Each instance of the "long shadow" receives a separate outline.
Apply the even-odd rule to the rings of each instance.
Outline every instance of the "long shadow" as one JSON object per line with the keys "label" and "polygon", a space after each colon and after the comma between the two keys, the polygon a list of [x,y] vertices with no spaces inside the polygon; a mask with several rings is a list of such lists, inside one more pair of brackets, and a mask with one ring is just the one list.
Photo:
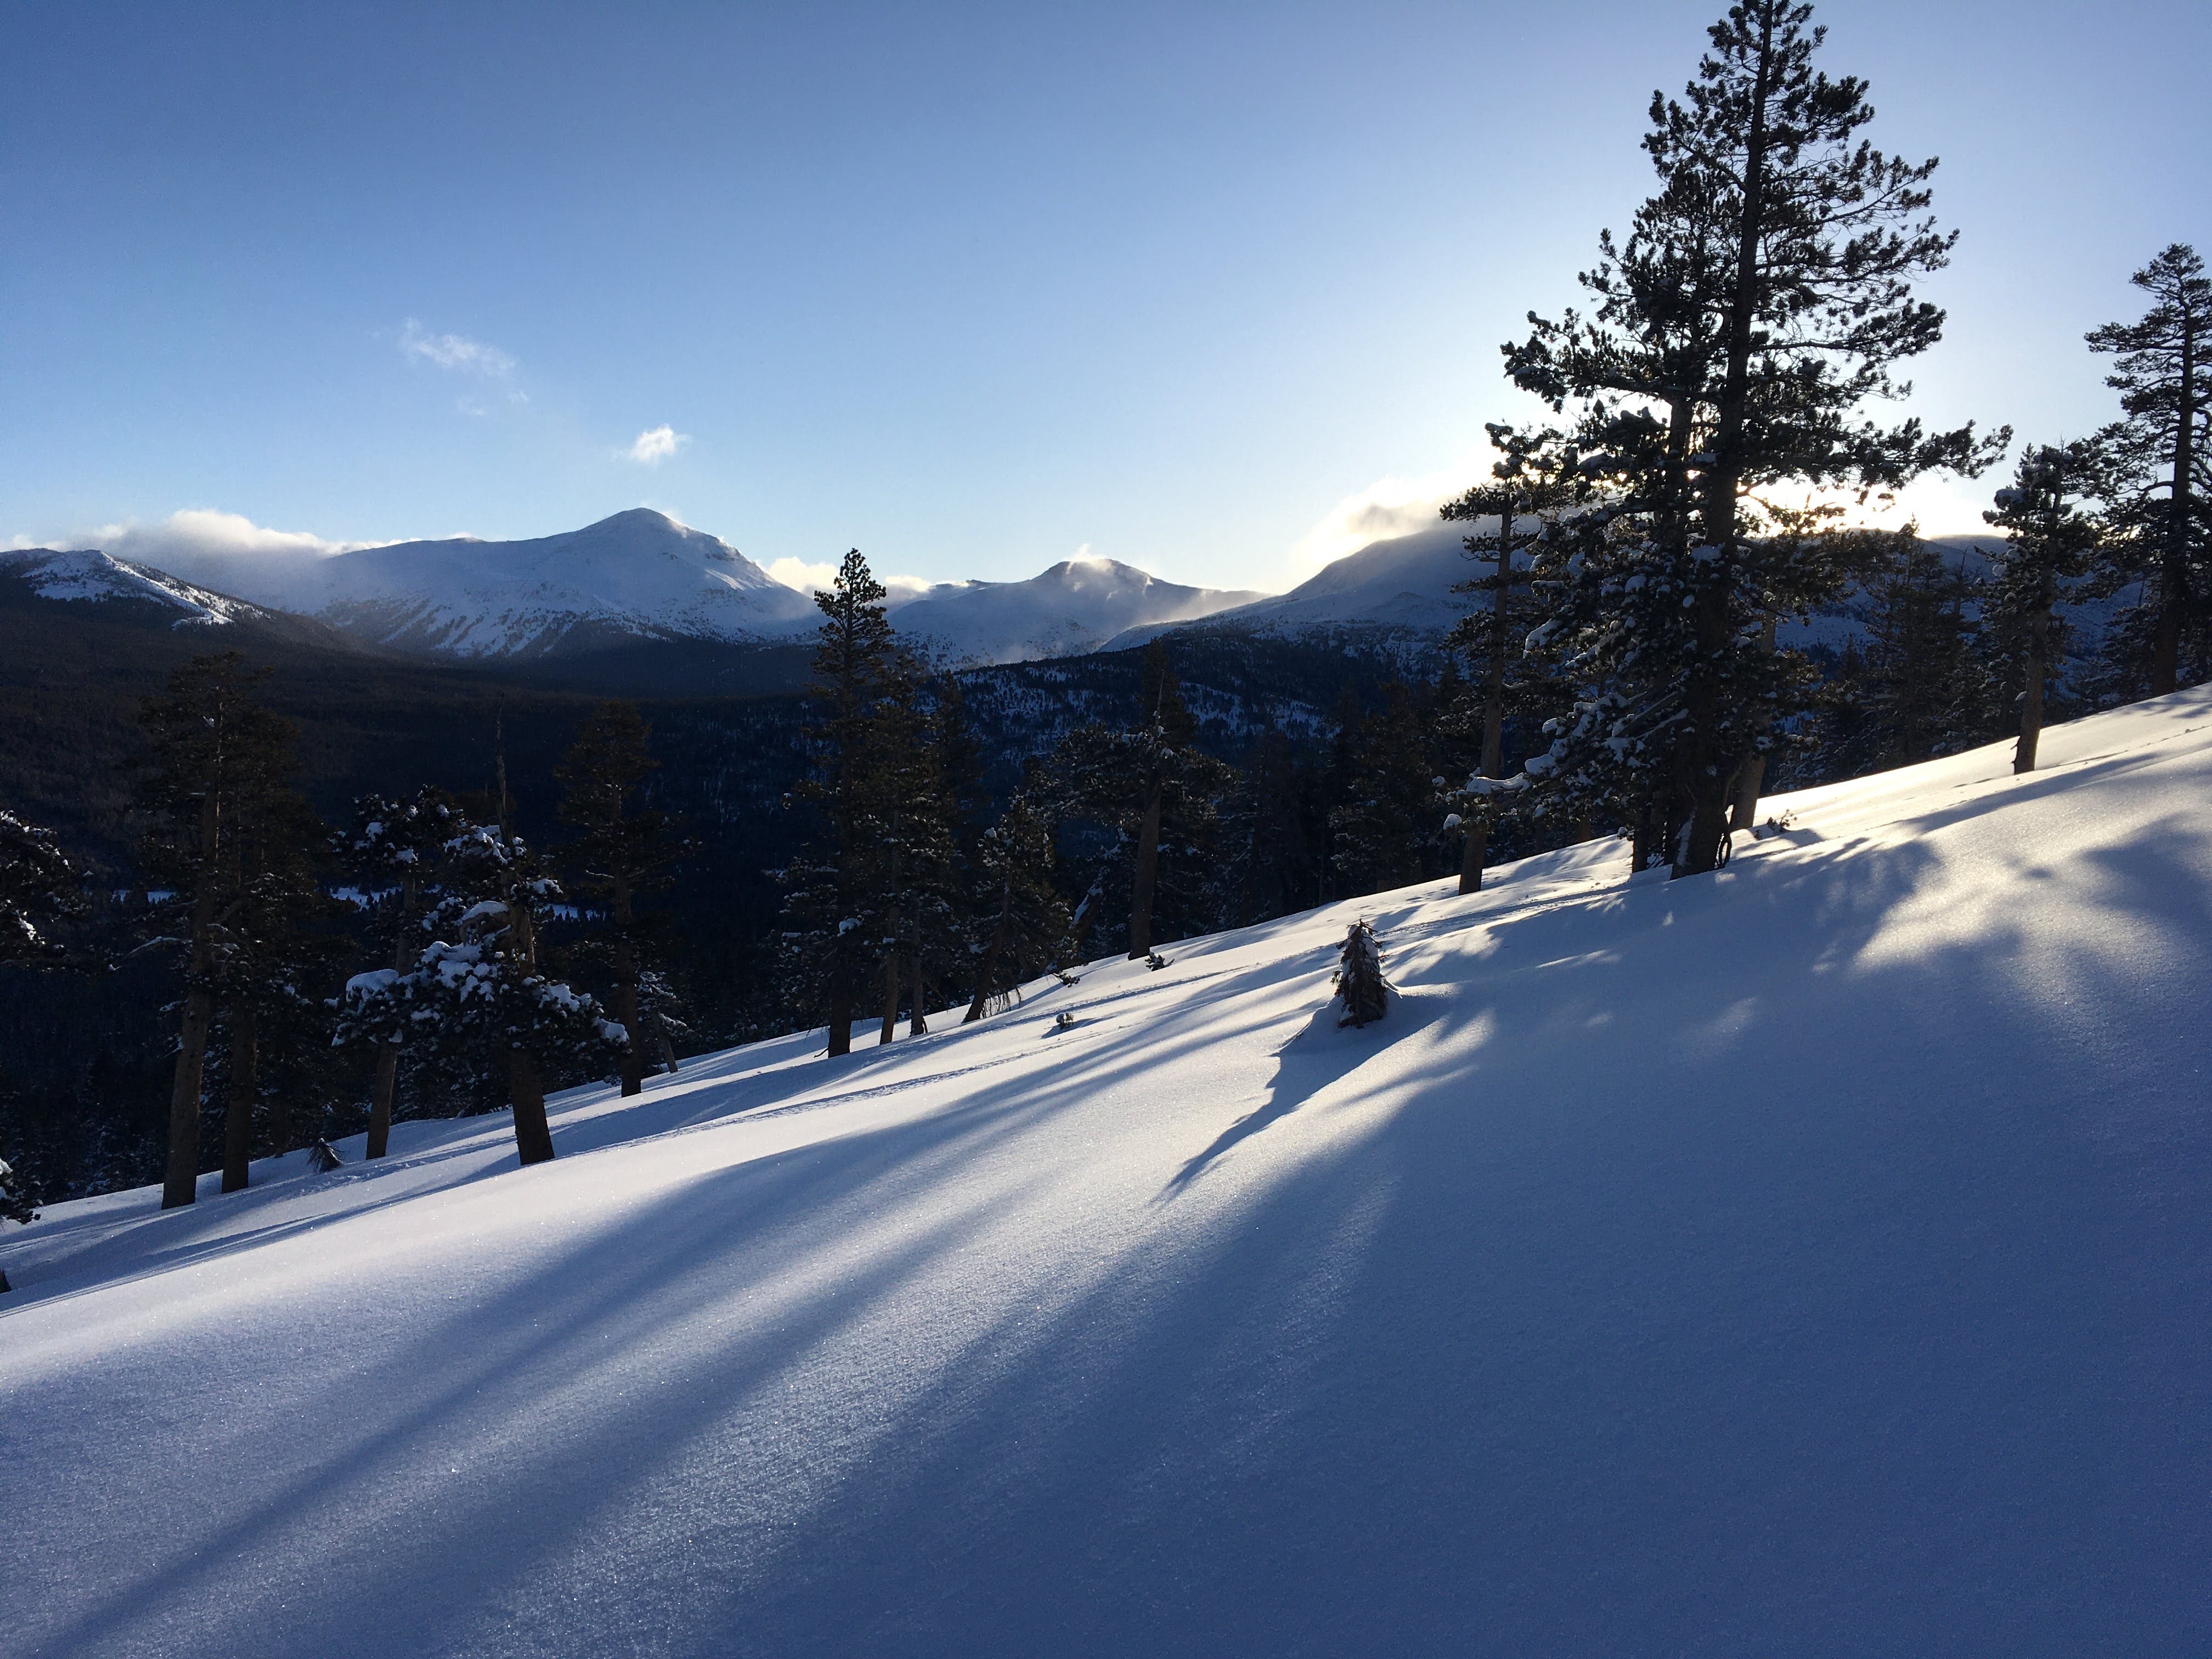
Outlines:
{"label": "long shadow", "polygon": [[[2181,1082],[2212,1057],[2197,1010],[2212,944],[2190,913],[2165,931],[2154,981],[2084,952],[2063,976],[2083,1011],[2069,1024],[2021,988],[2005,929],[1898,960],[1868,957],[1885,917],[1941,872],[1941,851],[1919,847],[1794,856],[1732,883],[1679,883],[1623,908],[1569,907],[1524,918],[1443,1016],[1376,1039],[1422,1042],[1421,1088],[1344,1111],[1357,1133],[1267,1135],[1370,1050],[1281,1047],[1269,1096],[1160,1204],[1168,1146],[1109,1186],[1055,1187],[1109,1133],[1108,1091],[1219,1036],[1201,1018],[1107,1036],[1051,1068],[992,1073],[956,1105],[684,1181],[429,1321],[403,1309],[328,1350],[376,1357],[283,1410],[242,1392],[228,1440],[131,1467],[175,1431],[131,1409],[185,1385],[157,1347],[11,1401],[12,1428],[88,1484],[127,1468],[133,1503],[88,1517],[81,1489],[18,1504],[9,1602],[39,1616],[41,1572],[93,1559],[112,1587],[31,1637],[33,1652],[779,1654],[1871,1651],[2185,1650],[2206,1623],[2212,1346],[2189,1288],[2212,1282],[2212,1123]],[[2131,921],[2202,844],[2179,825],[2092,859]],[[193,1473],[259,1455],[283,1466],[201,1521]],[[1278,966],[1215,994],[1243,1032],[1280,1020]],[[2077,1029],[2091,1012],[2160,1038],[2085,1059]],[[307,1334],[275,1310],[240,1345]],[[447,1443],[489,1466],[437,1484]],[[1195,1182],[1234,1150],[1250,1180]],[[369,1586],[369,1617],[329,1586]],[[1809,1026],[1828,1063],[1805,1073]]]}

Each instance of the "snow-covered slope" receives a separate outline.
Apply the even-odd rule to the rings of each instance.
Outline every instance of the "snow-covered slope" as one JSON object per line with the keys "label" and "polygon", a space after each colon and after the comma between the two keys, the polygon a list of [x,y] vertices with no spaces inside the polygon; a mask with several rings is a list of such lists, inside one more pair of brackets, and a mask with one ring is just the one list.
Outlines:
{"label": "snow-covered slope", "polygon": [[117,559],[98,550],[0,550],[0,580],[37,599],[52,601],[143,605],[175,613],[171,627],[219,627],[245,618],[261,618],[268,615],[260,607],[196,586],[149,566]]}
{"label": "snow-covered slope", "polygon": [[956,662],[1006,663],[1090,653],[1127,629],[1150,624],[1167,624],[1203,617],[1262,597],[1252,592],[1201,589],[1164,581],[1135,568],[1106,558],[1061,561],[1031,580],[1012,582],[972,581],[937,586],[896,607],[891,614],[898,633],[927,645],[935,654]]}
{"label": "snow-covered slope", "polygon": [[486,542],[468,538],[395,544],[337,553],[178,553],[170,559],[178,574],[270,606],[319,618],[380,645],[474,659],[528,656],[634,637],[682,637],[743,642],[779,635],[816,614],[810,600],[777,581],[727,544],[649,509],[638,507],[574,532],[522,542]]}
{"label": "snow-covered slope", "polygon": [[[1598,843],[1505,867],[1480,896],[1426,885],[1168,949],[1165,970],[1109,962],[987,1023],[828,1060],[806,1035],[705,1059],[626,1104],[598,1088],[556,1102],[557,1163],[518,1171],[504,1119],[401,1126],[390,1161],[311,1176],[295,1159],[257,1167],[255,1188],[162,1215],[150,1190],[69,1205],[0,1244],[0,1406],[9,1534],[0,1571],[11,1655],[1621,1654],[2182,1654],[2212,1643],[2212,693],[2199,690],[2051,731],[2046,771],[2015,780],[2003,745],[1774,802],[1790,823],[1711,878],[1625,881],[1620,847]],[[1374,917],[1401,999],[1379,1027],[1340,1030],[1326,1005],[1334,946],[1355,915]]]}
{"label": "snow-covered slope", "polygon": [[[1433,641],[1473,606],[1471,599],[1451,592],[1452,585],[1482,573],[1464,551],[1464,540],[1472,531],[1494,527],[1494,520],[1486,524],[1438,524],[1407,535],[1378,541],[1334,561],[1286,593],[1261,598],[1206,618],[1210,628],[1285,635],[1333,635],[1349,630]],[[1137,627],[1112,642],[1117,647],[1139,644],[1167,630],[1163,626]]]}

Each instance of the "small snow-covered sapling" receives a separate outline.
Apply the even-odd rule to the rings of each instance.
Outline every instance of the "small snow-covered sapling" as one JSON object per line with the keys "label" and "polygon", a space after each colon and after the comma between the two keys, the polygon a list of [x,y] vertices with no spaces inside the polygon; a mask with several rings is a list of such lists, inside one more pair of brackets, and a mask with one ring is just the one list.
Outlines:
{"label": "small snow-covered sapling", "polygon": [[1334,975],[1338,998],[1345,1004],[1345,1012],[1337,1023],[1360,1027],[1384,1018],[1389,986],[1382,974],[1377,940],[1370,923],[1364,918],[1352,922],[1339,951],[1339,966]]}
{"label": "small snow-covered sapling", "polygon": [[1164,969],[1169,965],[1169,959],[1164,957],[1156,950],[1149,952],[1146,959],[1147,968],[1155,971]]}

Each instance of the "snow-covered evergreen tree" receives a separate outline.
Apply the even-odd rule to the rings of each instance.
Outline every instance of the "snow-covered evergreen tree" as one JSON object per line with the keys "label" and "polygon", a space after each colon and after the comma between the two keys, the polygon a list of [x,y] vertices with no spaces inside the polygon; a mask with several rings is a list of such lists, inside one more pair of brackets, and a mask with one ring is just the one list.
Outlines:
{"label": "snow-covered evergreen tree", "polygon": [[1361,1027],[1385,1018],[1389,986],[1383,973],[1377,939],[1370,921],[1363,918],[1352,923],[1340,948],[1339,966],[1335,974],[1336,996],[1345,1007],[1338,1024]]}
{"label": "snow-covered evergreen tree", "polygon": [[1759,494],[1780,484],[1890,489],[1932,465],[1978,471],[2009,434],[1977,443],[1970,428],[1929,435],[1912,420],[1884,429],[1863,417],[1864,404],[1895,392],[1891,369],[1939,338],[1944,313],[1912,296],[1913,280],[1944,264],[1951,241],[1925,216],[1933,165],[1886,158],[1857,136],[1874,114],[1863,81],[1829,78],[1812,67],[1822,35],[1798,0],[1742,0],[1718,23],[1684,102],[1655,96],[1645,146],[1661,181],[1621,246],[1601,238],[1600,265],[1583,277],[1594,313],[1540,324],[1528,343],[1508,348],[1508,370],[1522,386],[1578,410],[1574,432],[1522,450],[1578,484],[1583,501],[1537,562],[1559,604],[1547,635],[1586,692],[1560,728],[1543,775],[1584,796],[1631,802],[1640,842],[1686,874],[1712,868],[1733,821],[1747,823],[1778,731],[1802,705],[1813,676],[1775,647],[1775,623],[1831,597],[1841,583],[1814,520],[1784,521]]}
{"label": "snow-covered evergreen tree", "polygon": [[[443,792],[427,786],[403,801],[371,793],[356,799],[354,825],[336,839],[336,854],[367,890],[367,901],[389,940],[390,969],[396,974],[407,971],[424,943],[418,924],[425,900],[436,897],[446,847],[470,827],[456,805]],[[366,1157],[372,1159],[386,1156],[402,1045],[388,1041],[379,1045],[373,1080]]]}
{"label": "snow-covered evergreen tree", "polygon": [[629,1050],[629,1034],[589,996],[548,976],[538,964],[539,913],[561,897],[561,889],[524,842],[487,826],[470,826],[445,849],[455,872],[447,893],[423,919],[436,936],[404,974],[382,969],[352,978],[343,997],[337,1040],[439,1048],[504,1079],[513,1110],[519,1156],[526,1166],[554,1157],[544,1102],[546,1079],[599,1075]]}
{"label": "snow-covered evergreen tree", "polygon": [[69,952],[53,932],[57,924],[84,909],[81,874],[62,850],[56,833],[0,808],[0,967],[55,967],[66,962]]}

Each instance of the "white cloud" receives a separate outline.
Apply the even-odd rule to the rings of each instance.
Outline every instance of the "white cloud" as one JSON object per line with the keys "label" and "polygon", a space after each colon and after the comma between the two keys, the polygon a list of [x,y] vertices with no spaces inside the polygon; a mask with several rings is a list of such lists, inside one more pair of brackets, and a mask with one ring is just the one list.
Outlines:
{"label": "white cloud", "polygon": [[1494,453],[1486,442],[1449,466],[1412,477],[1389,476],[1340,501],[1292,546],[1293,557],[1308,567],[1325,564],[1378,540],[1405,535],[1437,524],[1438,508],[1488,476]]}
{"label": "white cloud", "polygon": [[665,424],[641,432],[625,453],[629,459],[647,465],[654,465],[673,455],[690,441],[690,435],[678,433],[670,425]]}
{"label": "white cloud", "polygon": [[402,355],[442,368],[501,380],[512,374],[517,366],[512,356],[491,345],[453,333],[431,334],[416,319],[410,318],[405,320],[398,337]]}
{"label": "white cloud", "polygon": [[[805,593],[830,590],[840,567],[838,562],[808,562],[787,555],[765,566],[767,574],[781,583]],[[916,576],[878,574],[877,579],[886,589],[888,605],[895,606],[923,596],[933,585],[926,579]]]}
{"label": "white cloud", "polygon": [[378,544],[357,541],[331,541],[306,532],[287,532],[258,526],[243,515],[210,509],[179,510],[154,526],[126,521],[87,531],[79,544],[96,546],[115,556],[161,565],[164,559],[180,556],[291,559],[326,556]]}

